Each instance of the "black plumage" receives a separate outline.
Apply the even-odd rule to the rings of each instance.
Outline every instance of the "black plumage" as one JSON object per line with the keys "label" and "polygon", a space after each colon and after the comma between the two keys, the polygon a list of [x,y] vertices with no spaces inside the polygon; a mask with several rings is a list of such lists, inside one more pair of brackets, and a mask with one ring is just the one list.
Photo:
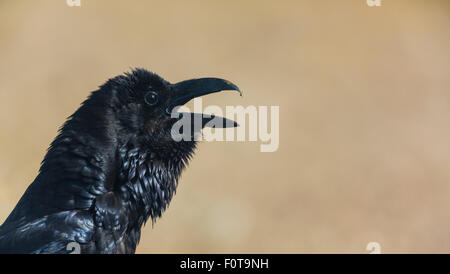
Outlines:
{"label": "black plumage", "polygon": [[171,135],[171,128],[178,119],[169,117],[173,107],[184,104],[195,97],[223,90],[239,90],[235,85],[223,79],[207,78],[188,80],[175,84],[171,84],[155,74],[143,69],[137,69],[129,73],[110,79],[89,97],[74,114],[70,116],[51,145],[41,165],[38,176],[28,188],[12,212],[0,228],[0,253],[67,253],[71,251],[68,245],[74,242],[79,245],[82,253],[134,253],[140,238],[141,228],[149,218],[153,221],[162,214],[170,202],[176,190],[178,179],[194,152],[197,142],[193,140],[175,141]]}

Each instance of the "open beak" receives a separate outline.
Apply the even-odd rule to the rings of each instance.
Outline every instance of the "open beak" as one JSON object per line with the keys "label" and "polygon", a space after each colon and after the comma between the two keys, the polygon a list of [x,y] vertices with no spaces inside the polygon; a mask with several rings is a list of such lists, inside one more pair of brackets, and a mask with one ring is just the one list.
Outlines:
{"label": "open beak", "polygon": [[[239,92],[242,97],[242,93],[236,85],[226,80],[218,78],[202,78],[198,79],[192,79],[173,84],[171,86],[174,95],[165,112],[171,113],[173,108],[177,106],[184,105],[192,99],[197,97],[226,90],[233,90]],[[191,115],[195,117],[201,116],[202,123],[202,127],[209,126],[208,122],[212,120],[222,119],[223,123],[214,123],[216,127],[238,127],[237,123],[228,119],[211,115],[205,115],[194,113],[181,113],[184,115]]]}

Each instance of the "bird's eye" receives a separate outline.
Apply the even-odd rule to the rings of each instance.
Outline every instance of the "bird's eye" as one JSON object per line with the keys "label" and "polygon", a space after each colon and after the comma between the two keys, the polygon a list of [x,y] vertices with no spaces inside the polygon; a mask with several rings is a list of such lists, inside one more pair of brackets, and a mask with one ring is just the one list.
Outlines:
{"label": "bird's eye", "polygon": [[157,104],[158,102],[158,94],[156,92],[152,91],[151,91],[146,94],[144,99],[147,104],[151,106],[153,106]]}

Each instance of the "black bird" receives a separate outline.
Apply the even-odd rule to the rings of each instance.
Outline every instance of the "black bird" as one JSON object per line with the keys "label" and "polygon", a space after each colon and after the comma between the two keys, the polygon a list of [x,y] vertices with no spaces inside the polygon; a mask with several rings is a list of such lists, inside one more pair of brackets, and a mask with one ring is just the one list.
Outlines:
{"label": "black bird", "polygon": [[[110,79],[84,101],[80,107],[65,123],[52,143],[41,165],[38,175],[25,192],[12,212],[0,228],[0,253],[70,253],[75,246],[82,253],[134,253],[140,238],[142,225],[150,218],[154,221],[166,209],[175,193],[179,176],[193,155],[196,145],[196,140],[174,140],[171,133],[172,126],[181,118],[172,118],[171,113],[175,106],[182,105],[196,97],[224,90],[239,90],[237,86],[226,80],[215,78],[194,79],[171,84],[155,74],[143,69],[136,69],[131,72]],[[202,125],[211,120],[204,117]]]}

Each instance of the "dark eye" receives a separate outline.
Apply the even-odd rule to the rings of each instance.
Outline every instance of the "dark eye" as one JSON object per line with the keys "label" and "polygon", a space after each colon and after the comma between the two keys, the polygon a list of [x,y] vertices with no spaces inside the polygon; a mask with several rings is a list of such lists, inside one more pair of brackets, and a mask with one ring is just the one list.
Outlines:
{"label": "dark eye", "polygon": [[152,91],[151,91],[146,94],[144,99],[147,104],[151,106],[153,106],[157,104],[158,102],[158,94],[156,92]]}

